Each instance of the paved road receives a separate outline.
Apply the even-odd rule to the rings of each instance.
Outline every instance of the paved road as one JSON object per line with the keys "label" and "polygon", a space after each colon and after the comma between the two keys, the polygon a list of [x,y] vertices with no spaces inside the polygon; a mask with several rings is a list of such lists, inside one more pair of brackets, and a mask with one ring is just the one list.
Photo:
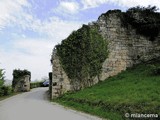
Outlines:
{"label": "paved road", "polygon": [[99,118],[82,113],[67,109],[61,106],[54,103],[54,104],[48,101],[46,95],[47,88],[36,88],[38,89],[34,89],[30,92],[25,93],[21,94],[15,96],[2,101],[0,101],[0,120],[100,120]]}

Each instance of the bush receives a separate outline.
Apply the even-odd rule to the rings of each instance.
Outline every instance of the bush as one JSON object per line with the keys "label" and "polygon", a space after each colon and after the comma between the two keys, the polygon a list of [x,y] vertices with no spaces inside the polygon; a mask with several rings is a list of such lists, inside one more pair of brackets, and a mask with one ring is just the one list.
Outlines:
{"label": "bush", "polygon": [[41,81],[39,82],[34,82],[30,83],[30,87],[31,89],[39,87],[43,87],[43,82]]}
{"label": "bush", "polygon": [[1,90],[3,91],[3,96],[6,96],[11,94],[12,93],[12,89],[11,86],[3,86]]}
{"label": "bush", "polygon": [[0,87],[0,96],[5,96],[13,94],[12,93],[12,87],[10,86],[4,86]]}
{"label": "bush", "polygon": [[0,97],[4,95],[3,94],[2,85],[0,88]]}

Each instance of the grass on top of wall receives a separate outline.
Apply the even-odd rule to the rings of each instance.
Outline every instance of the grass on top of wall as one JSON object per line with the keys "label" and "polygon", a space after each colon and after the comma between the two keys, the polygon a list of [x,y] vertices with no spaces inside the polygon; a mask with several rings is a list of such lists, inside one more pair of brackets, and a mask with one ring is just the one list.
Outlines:
{"label": "grass on top of wall", "polygon": [[89,88],[87,88],[75,93],[68,93],[57,99],[53,101],[55,101],[63,105],[88,113],[99,116],[103,118],[107,118],[112,120],[116,120],[131,119],[125,117],[125,113],[136,113],[159,114],[160,117],[160,75],[156,74],[160,67],[160,60],[152,62],[141,64],[122,72],[116,76],[112,77]]}

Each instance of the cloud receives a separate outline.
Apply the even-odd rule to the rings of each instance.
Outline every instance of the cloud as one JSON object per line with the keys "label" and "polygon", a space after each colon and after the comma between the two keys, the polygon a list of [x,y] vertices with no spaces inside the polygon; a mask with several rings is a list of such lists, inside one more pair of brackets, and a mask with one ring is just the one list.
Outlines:
{"label": "cloud", "polygon": [[147,0],[143,1],[139,0],[82,0],[81,3],[83,4],[83,8],[86,9],[98,7],[103,4],[112,4],[117,5],[123,7],[127,7],[127,8],[136,6],[140,5],[141,6],[146,6],[150,5],[155,6],[155,5],[160,8],[160,1],[158,0]]}
{"label": "cloud", "polygon": [[143,1],[137,0],[129,0],[131,1],[125,0],[120,1],[116,0],[109,0],[114,3],[115,1],[115,5],[117,2],[117,5],[121,5],[127,7],[132,7],[140,5],[141,6],[146,6],[147,7],[149,5],[155,6],[156,5],[158,7],[160,7],[160,1],[158,0],[147,0]]}
{"label": "cloud", "polygon": [[79,3],[74,1],[60,1],[58,7],[55,9],[53,9],[54,13],[57,13],[63,15],[68,15],[66,14],[72,15],[78,13],[80,9]]}
{"label": "cloud", "polygon": [[[48,36],[54,37],[60,35],[60,39],[67,37],[68,34],[75,29],[79,28],[82,23],[83,22],[69,21],[65,21],[55,16],[52,16],[47,18],[43,21],[42,21],[35,16],[30,9],[34,6],[33,5],[31,6],[27,0],[17,0],[13,1],[9,0],[1,0],[0,3],[0,9],[1,7],[0,16],[0,32],[3,28],[8,27],[15,27],[23,31],[27,30],[31,30],[40,34],[44,34]],[[67,14],[73,14],[77,13],[79,9],[79,5],[77,2],[71,1],[61,1],[55,11],[58,13]],[[26,7],[28,8],[30,12],[28,12],[23,8]]]}
{"label": "cloud", "polygon": [[15,1],[9,0],[1,0],[0,3],[0,9],[1,7],[0,14],[0,32],[4,27],[5,29],[6,25],[10,23],[10,21],[14,20],[16,18],[13,16],[19,13],[23,12],[22,6],[23,7],[29,7],[29,2],[28,4],[27,0],[13,0]]}
{"label": "cloud", "polygon": [[43,36],[46,36],[53,39],[53,40],[60,41],[63,39],[65,39],[72,31],[77,29],[81,26],[83,22],[75,21],[73,21],[63,20],[58,17],[52,16],[53,17],[48,17],[45,21],[41,21],[41,20],[35,17],[31,14],[25,13],[26,12],[22,13],[18,16],[17,16],[15,20],[11,22],[11,26],[13,26],[23,30],[23,31],[28,30],[34,31],[35,32]]}
{"label": "cloud", "polygon": [[57,17],[52,17],[48,18],[48,19],[44,21],[39,21],[41,20],[34,18],[33,20],[33,18],[27,21],[25,20],[26,21],[21,20],[22,24],[20,25],[26,29],[28,29],[38,33],[42,35],[42,36],[46,36],[50,38],[48,39],[52,39],[52,40],[57,42],[58,43],[63,39],[64,39],[74,30],[76,30],[81,27],[82,23],[83,22],[71,21],[63,20]]}
{"label": "cloud", "polygon": [[83,0],[81,1],[84,7],[84,9],[94,8],[97,7],[102,4],[107,3],[110,1],[108,0]]}
{"label": "cloud", "polygon": [[25,53],[30,55],[31,56],[45,56],[47,54],[51,54],[51,52],[53,48],[53,46],[57,43],[53,43],[55,42],[47,39],[31,39],[25,38],[27,39],[23,39],[14,41],[13,45],[14,49],[17,49],[23,51]]}
{"label": "cloud", "polygon": [[66,38],[72,31],[77,29],[81,26],[82,22],[71,21],[67,21],[59,19],[59,18],[52,17],[51,16],[50,21],[46,21],[42,23],[43,25],[44,26],[40,28],[41,33],[42,31],[50,36],[56,40],[62,41],[61,40]]}

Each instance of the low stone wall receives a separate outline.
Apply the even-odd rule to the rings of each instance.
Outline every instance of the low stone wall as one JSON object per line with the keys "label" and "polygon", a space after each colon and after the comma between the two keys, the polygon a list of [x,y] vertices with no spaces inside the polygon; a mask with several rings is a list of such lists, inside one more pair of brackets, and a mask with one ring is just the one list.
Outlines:
{"label": "low stone wall", "polygon": [[[156,41],[149,41],[149,38],[147,38],[136,33],[136,30],[131,27],[127,28],[123,27],[123,23],[120,17],[119,16],[120,12],[112,12],[109,14],[100,16],[97,22],[96,22],[89,25],[91,26],[95,24],[99,26],[99,31],[104,38],[105,39],[106,39],[108,43],[109,55],[108,57],[103,64],[102,68],[102,72],[100,78],[102,81],[111,76],[117,75],[119,73],[129,67],[131,67],[135,64],[136,64],[156,58],[160,56],[160,35],[154,40]],[[72,81],[67,77],[67,75],[61,66],[58,56],[56,54],[56,49],[53,50],[52,58],[51,60],[53,65],[52,68],[52,85],[51,83],[52,88],[51,99],[55,98],[59,96],[68,91],[73,91],[74,84],[70,82]],[[93,85],[99,82],[99,81],[96,76],[93,82],[92,86]]]}

